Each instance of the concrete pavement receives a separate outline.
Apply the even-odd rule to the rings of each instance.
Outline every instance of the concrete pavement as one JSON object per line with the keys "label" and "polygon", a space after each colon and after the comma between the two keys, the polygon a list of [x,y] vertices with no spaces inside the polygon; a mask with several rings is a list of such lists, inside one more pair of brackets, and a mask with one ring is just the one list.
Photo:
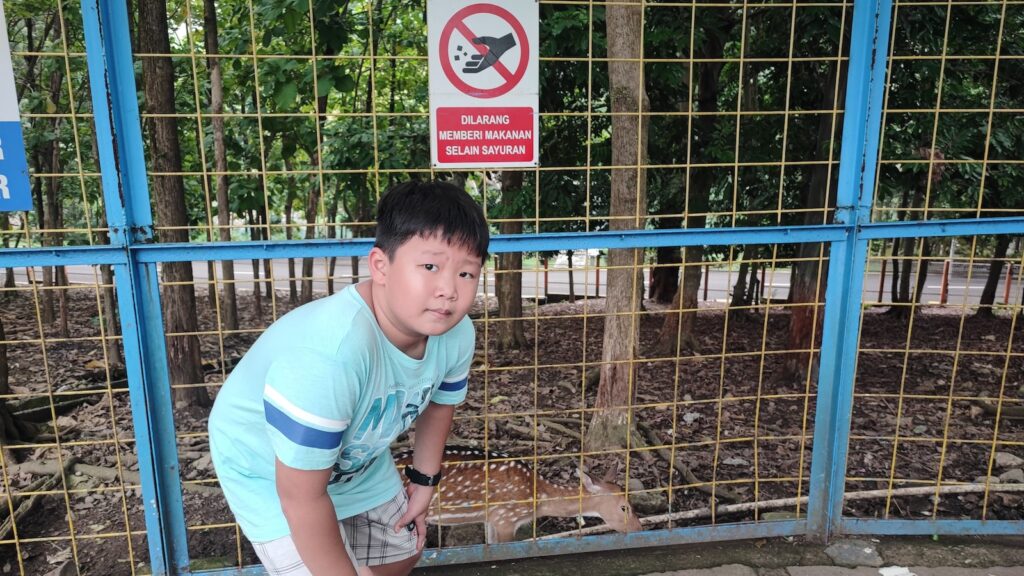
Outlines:
{"label": "concrete pavement", "polygon": [[715,568],[652,573],[644,576],[769,576],[850,576],[1024,576],[1024,567],[961,568],[957,567],[903,567],[899,566],[846,568],[830,566],[791,567],[762,571],[743,565],[729,565]]}

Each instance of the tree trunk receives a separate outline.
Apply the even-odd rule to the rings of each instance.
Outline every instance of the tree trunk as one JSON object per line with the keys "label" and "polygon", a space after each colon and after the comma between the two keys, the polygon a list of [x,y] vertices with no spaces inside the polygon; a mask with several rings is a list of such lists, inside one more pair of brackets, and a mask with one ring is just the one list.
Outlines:
{"label": "tree trunk", "polygon": [[[905,305],[912,303],[911,282],[914,273],[913,258],[915,254],[915,238],[904,238],[902,239],[894,240],[893,259],[892,300],[894,304],[888,312],[899,317],[907,317],[910,313],[910,307]],[[905,200],[909,196],[911,210],[900,211],[898,218],[904,221],[910,219],[916,210],[920,208],[924,199],[924,194],[927,184],[927,177],[910,193],[903,196]],[[902,258],[897,259],[897,246]]]}
{"label": "tree trunk", "polygon": [[1011,240],[1010,236],[1005,234],[996,236],[996,244],[992,262],[990,264],[985,286],[981,295],[979,305],[976,316],[986,316],[991,317],[993,314],[993,307],[997,291],[1000,284],[1004,263]]}
{"label": "tree trunk", "polygon": [[681,249],[677,247],[658,247],[656,251],[655,265],[653,269],[652,278],[649,294],[650,299],[663,304],[670,304],[675,298],[679,285],[679,278],[681,259]]}
{"label": "tree trunk", "polygon": [[576,298],[574,276],[574,265],[573,260],[574,254],[574,250],[567,250],[568,281],[569,297],[571,302],[575,302]]}
{"label": "tree trunk", "polygon": [[[293,228],[292,230],[295,194],[295,177],[290,174],[294,171],[291,159],[285,159],[284,163],[286,171],[289,175],[287,181],[288,189],[286,195],[284,219],[285,223],[285,236],[286,240],[291,240],[293,235]],[[298,302],[298,293],[296,281],[296,270],[294,258],[288,258],[287,262],[289,293],[289,302],[294,304]]]}
{"label": "tree trunk", "polygon": [[[6,213],[0,213],[0,246],[5,249],[10,247],[9,237],[8,233],[11,229],[9,218]],[[5,268],[3,288],[15,288],[15,279],[14,268]]]}
{"label": "tree trunk", "polygon": [[[263,272],[265,291],[264,291],[272,306],[275,298],[274,287],[274,281],[272,271],[272,259],[263,259]],[[260,220],[260,226],[259,231],[264,241],[269,241],[270,235],[269,218],[266,205],[259,207],[258,213]],[[258,189],[263,190],[264,177],[261,175],[259,179],[260,184]]]}
{"label": "tree trunk", "polygon": [[69,319],[69,305],[67,295],[68,280],[65,266],[59,266],[55,268],[55,285],[57,288],[58,312],[58,333],[61,338],[70,338]]}
{"label": "tree trunk", "polygon": [[[606,18],[612,112],[612,166],[626,166],[612,171],[610,217],[624,217],[612,219],[609,225],[611,230],[642,229],[647,211],[645,172],[641,167],[646,162],[647,128],[640,115],[648,108],[646,92],[641,83],[641,24],[642,8],[638,2],[628,4],[608,5]],[[638,336],[638,314],[643,294],[642,254],[640,250],[616,249],[609,251],[602,362],[594,415],[586,437],[586,449],[592,451],[625,447],[632,430],[629,424],[629,408]]]}
{"label": "tree trunk", "polygon": [[736,281],[733,287],[730,307],[741,307],[750,305],[747,299],[747,276],[750,270],[750,265],[746,258],[744,253],[744,258],[741,262]]}
{"label": "tree trunk", "polygon": [[[319,213],[319,206],[323,193],[322,187],[323,183],[322,177],[313,179],[313,183],[306,200],[305,223],[306,221],[305,240],[311,240],[315,238],[316,221]],[[314,262],[313,258],[304,258],[302,264],[301,303],[311,302],[313,295],[313,270]],[[326,123],[327,95],[317,99],[317,123]],[[307,151],[314,161],[314,165],[318,170],[321,166],[320,150],[318,145],[315,149]],[[380,39],[375,37],[375,41]]]}
{"label": "tree trunk", "polygon": [[745,301],[748,305],[761,303],[761,279],[758,278],[758,272],[764,270],[764,263],[752,263],[750,268],[749,275],[748,290]]}
{"label": "tree trunk", "polygon": [[[656,352],[663,355],[674,355],[684,350],[697,350],[698,343],[693,332],[696,316],[704,250],[701,245],[682,249],[682,268],[677,276],[681,276],[682,282],[675,294],[670,312],[666,315],[660,331]],[[697,66],[697,112],[718,112],[719,77],[722,67],[720,60],[724,54],[723,38],[728,36],[727,29],[735,25],[735,18],[724,17],[714,22],[697,54],[702,60]],[[689,172],[689,180],[681,193],[687,197],[690,215],[686,220],[686,228],[704,228],[706,224],[706,214],[714,176],[713,170],[708,168],[692,168]],[[687,143],[692,161],[700,163],[713,160],[703,142],[711,142],[717,127],[718,114],[703,114],[694,120],[693,141]]]}
{"label": "tree trunk", "polygon": [[[223,98],[223,80],[219,52],[218,23],[215,0],[204,0],[204,29],[206,44],[206,52],[210,56],[207,61],[210,74],[210,95],[211,121],[213,132],[216,180],[217,215],[218,223],[218,239],[225,242],[231,240],[231,212],[228,194],[229,180],[226,173],[228,169],[224,137]],[[226,259],[221,262],[222,295],[221,308],[221,319],[223,330],[238,330],[238,311],[234,264],[232,260]]]}
{"label": "tree trunk", "polygon": [[[821,309],[823,300],[827,266],[827,251],[822,243],[803,243],[797,249],[798,259],[792,266],[790,295],[791,311],[788,341],[789,354],[779,378],[802,379],[812,367],[812,357],[810,351],[813,347],[818,324],[822,319]],[[823,163],[812,166],[804,198],[804,207],[811,210],[805,213],[804,224],[827,224],[827,212],[823,209],[831,205],[837,172],[833,167],[830,179],[829,155],[832,150],[831,143],[836,132],[832,115],[823,115],[819,120],[815,141],[816,159]],[[822,88],[819,109],[832,109],[844,99],[845,92],[846,70],[845,65],[839,64],[839,69],[832,68]]]}
{"label": "tree trunk", "polygon": [[[50,245],[55,246],[62,246],[64,240],[63,227],[63,210],[61,198],[62,181],[60,177],[50,177],[47,182],[47,212],[48,227],[52,230],[50,234],[52,239]],[[49,279],[56,295],[58,313],[56,317],[58,321],[58,333],[61,338],[69,338],[70,334],[68,322],[67,280],[64,266],[53,267],[51,279],[49,272],[44,275],[44,280]],[[51,151],[50,171],[54,174],[60,174],[63,170],[60,155],[61,151],[59,143],[56,139],[51,142]],[[56,73],[51,77],[51,95],[59,96],[63,75]],[[59,138],[60,130],[60,118],[55,118],[53,122],[53,133],[55,138]],[[49,298],[49,305],[52,315],[53,303],[52,293]]]}
{"label": "tree trunk", "polygon": [[[213,261],[206,261],[207,275],[207,305],[211,314],[218,309],[218,301],[216,287],[216,280],[215,265]],[[211,236],[208,231],[208,240],[212,240]]]}
{"label": "tree trunk", "polygon": [[[255,311],[259,323],[262,324],[263,320],[263,314],[261,290],[260,269],[260,259],[252,259],[251,264],[253,280],[253,294]],[[246,215],[249,226],[249,236],[251,241],[257,241],[263,239],[257,224],[258,217],[255,211],[249,210]]]}
{"label": "tree trunk", "polygon": [[[899,303],[911,303],[910,285],[914,272],[913,260],[909,259],[914,256],[914,246],[916,238],[903,238],[901,243],[904,260],[904,265],[902,266],[898,290]],[[910,308],[901,307],[908,313]]]}
{"label": "tree trunk", "polygon": [[[522,319],[522,252],[510,252],[497,255],[495,282],[495,288],[498,301],[498,317],[502,319],[494,325],[496,332],[496,343],[498,350],[517,350],[525,348],[528,344],[524,330],[524,323]],[[502,171],[501,176],[501,199],[502,217],[506,219],[516,218],[521,215],[513,214],[516,195],[520,193],[523,185],[523,173],[519,171]],[[523,230],[522,221],[508,221],[499,223],[500,234],[521,234]]]}
{"label": "tree trunk", "polygon": [[[55,246],[55,238],[51,231],[55,229],[54,214],[56,203],[55,197],[57,192],[56,188],[59,184],[59,178],[48,176],[42,189],[43,194],[37,206],[37,219],[38,225],[48,232],[43,232],[41,241],[43,246]],[[52,326],[56,317],[55,310],[53,284],[53,268],[45,265],[42,269],[42,287],[40,310],[42,323],[47,326]],[[54,118],[52,128],[54,136],[47,144],[42,154],[44,158],[44,171],[51,174],[55,173],[57,169],[54,164],[54,158],[59,156],[57,138],[56,134],[59,130],[59,118]],[[59,76],[55,72],[51,77],[51,88],[55,82],[59,85]]]}
{"label": "tree trunk", "polygon": [[2,317],[0,317],[0,394],[10,394],[9,379],[9,366],[7,352],[6,336]]}
{"label": "tree trunk", "polygon": [[[315,227],[318,210],[318,206],[320,199],[320,189],[318,183],[314,181],[308,195],[307,194],[305,217],[306,224],[305,229],[305,240],[311,240],[315,238]],[[311,301],[313,296],[313,258],[308,257],[302,259],[302,277],[301,284],[300,303],[307,303]]]}
{"label": "tree trunk", "polygon": [[[21,421],[12,415],[8,409],[5,400],[0,399],[0,444],[3,448],[3,456],[7,464],[19,462],[19,453],[9,449],[10,445],[16,442],[23,442],[31,440],[35,434],[35,428],[32,424]],[[10,394],[9,379],[9,365],[7,353],[6,337],[2,317],[0,317],[0,394]]]}
{"label": "tree trunk", "polygon": [[[890,302],[894,304],[899,302],[899,290],[898,290],[900,279],[900,250],[902,246],[900,239],[893,239],[891,251]],[[896,313],[899,307],[893,305],[887,313]]]}
{"label": "tree trunk", "polygon": [[[328,207],[326,216],[327,232],[327,238],[334,239],[337,237],[337,228],[336,223],[338,212],[340,191],[335,189]],[[327,289],[328,295],[333,295],[335,290],[334,277],[336,271],[337,257],[329,257],[327,275]]]}
{"label": "tree trunk", "polygon": [[106,340],[105,345],[108,365],[112,367],[124,365],[117,336],[119,335],[119,325],[117,315],[117,303],[113,286],[115,280],[111,265],[100,265],[100,271],[101,281],[104,286],[101,293],[101,299],[103,307],[103,318]]}
{"label": "tree trunk", "polygon": [[927,282],[930,261],[930,257],[932,252],[932,243],[929,238],[924,238],[923,240],[919,274],[918,275],[914,298],[914,303],[920,303],[924,288]]}
{"label": "tree trunk", "polygon": [[[203,383],[200,347],[197,331],[196,304],[191,262],[167,262],[162,267],[164,285],[163,298],[165,331],[169,334],[188,334],[167,337],[168,361],[172,386]],[[175,113],[173,65],[169,57],[145,57],[142,62],[146,113],[162,115],[147,120],[153,171],[172,174],[181,172],[181,157],[176,118],[170,115]],[[180,175],[153,176],[153,194],[156,207],[157,224],[165,229],[160,231],[160,240],[167,242],[189,242],[188,223],[183,181]],[[139,3],[139,41],[141,53],[170,54],[166,0],[146,0]],[[174,388],[175,405],[204,408],[212,405],[209,395],[204,387]]]}
{"label": "tree trunk", "polygon": [[[656,350],[659,355],[675,355],[683,351],[696,351],[699,345],[694,332],[699,291],[701,283],[704,247],[700,246],[683,248],[683,264],[681,274],[682,282],[676,293],[659,334]],[[694,227],[704,227],[706,217],[689,218],[694,222]]]}

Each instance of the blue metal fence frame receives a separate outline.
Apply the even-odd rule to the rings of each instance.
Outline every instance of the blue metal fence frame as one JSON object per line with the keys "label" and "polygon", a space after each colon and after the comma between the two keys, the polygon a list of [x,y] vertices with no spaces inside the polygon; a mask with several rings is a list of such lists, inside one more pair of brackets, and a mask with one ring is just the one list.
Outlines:
{"label": "blue metal fence frame", "polygon": [[[426,565],[480,561],[646,546],[789,535],[807,535],[826,540],[833,534],[1024,534],[1024,522],[964,520],[873,520],[842,517],[842,507],[861,309],[861,293],[869,243],[872,239],[1024,233],[1024,218],[971,219],[927,222],[871,223],[870,218],[881,128],[881,116],[892,7],[892,0],[855,0],[835,223],[817,226],[540,234],[494,237],[490,249],[493,253],[569,249],[828,242],[830,254],[825,303],[807,517],[801,519],[687,528],[460,548],[432,551],[422,560]],[[18,249],[0,252],[0,267],[87,264],[114,265],[141,479],[149,553],[153,574],[186,574],[190,572],[157,273],[159,262],[362,255],[369,251],[371,240],[172,244],[152,244],[153,230],[132,54],[127,35],[126,0],[81,0],[104,195],[111,242],[108,246]],[[264,574],[260,567],[202,572],[206,574]]]}
{"label": "blue metal fence frame", "polygon": [[172,392],[170,386],[156,262],[139,262],[132,249],[153,239],[153,227],[132,51],[128,35],[128,13],[125,1],[81,0],[96,136],[98,142],[102,187],[112,246],[123,250],[124,259],[114,264],[114,271],[141,484],[150,562],[154,574],[176,574],[190,571],[173,414]]}

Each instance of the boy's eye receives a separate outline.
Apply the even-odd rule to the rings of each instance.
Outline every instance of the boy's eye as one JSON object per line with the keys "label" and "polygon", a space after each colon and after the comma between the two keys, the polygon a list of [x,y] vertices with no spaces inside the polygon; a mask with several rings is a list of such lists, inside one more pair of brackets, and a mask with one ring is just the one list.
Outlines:
{"label": "boy's eye", "polygon": [[423,267],[428,271],[433,271],[437,269],[437,266],[433,264],[424,264]]}
{"label": "boy's eye", "polygon": [[470,272],[461,272],[459,277],[470,279],[474,279],[476,278],[475,274],[474,274]]}

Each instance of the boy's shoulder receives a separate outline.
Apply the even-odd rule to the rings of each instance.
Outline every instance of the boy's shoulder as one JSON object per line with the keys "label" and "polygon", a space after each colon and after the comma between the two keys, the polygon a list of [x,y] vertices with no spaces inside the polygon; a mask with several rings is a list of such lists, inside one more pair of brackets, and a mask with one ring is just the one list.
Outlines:
{"label": "boy's shoulder", "polygon": [[352,285],[335,294],[307,303],[291,311],[277,320],[264,334],[274,341],[282,348],[292,348],[301,347],[317,350],[332,356],[349,356],[372,349],[376,328],[375,321]]}

